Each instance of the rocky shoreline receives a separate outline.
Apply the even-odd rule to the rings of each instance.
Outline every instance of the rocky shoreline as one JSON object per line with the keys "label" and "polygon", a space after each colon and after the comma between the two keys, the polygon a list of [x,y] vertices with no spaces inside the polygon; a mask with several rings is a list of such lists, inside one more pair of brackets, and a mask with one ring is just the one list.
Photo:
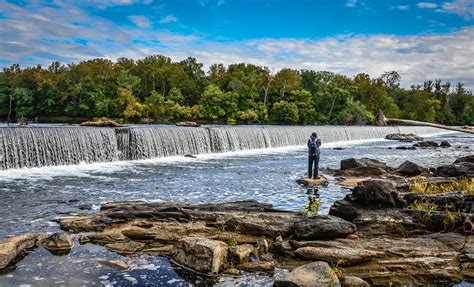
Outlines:
{"label": "rocky shoreline", "polygon": [[[6,272],[31,250],[41,246],[57,255],[67,254],[76,242],[102,245],[109,250],[124,255],[142,253],[164,256],[204,277],[237,276],[243,272],[272,272],[277,268],[288,269],[291,273],[274,281],[274,286],[389,286],[446,285],[474,278],[474,242],[472,234],[474,203],[473,177],[474,173],[474,155],[460,158],[450,165],[427,168],[408,161],[396,168],[372,159],[348,159],[341,161],[341,169],[324,171],[352,189],[350,194],[333,204],[328,215],[312,215],[275,209],[272,205],[251,201],[206,204],[154,203],[139,201],[112,202],[102,205],[99,212],[61,218],[58,223],[64,232],[50,235],[43,233],[31,233],[0,240],[0,272]],[[111,260],[103,263],[124,270],[128,268],[121,260]]]}

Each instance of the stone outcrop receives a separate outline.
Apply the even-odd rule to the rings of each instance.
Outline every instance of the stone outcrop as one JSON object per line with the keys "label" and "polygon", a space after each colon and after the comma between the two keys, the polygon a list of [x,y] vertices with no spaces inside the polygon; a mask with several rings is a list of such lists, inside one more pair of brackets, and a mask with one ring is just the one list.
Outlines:
{"label": "stone outcrop", "polygon": [[440,145],[437,143],[433,141],[422,141],[413,145],[414,147],[425,148],[438,148]]}
{"label": "stone outcrop", "polygon": [[275,287],[292,287],[296,286],[301,287],[311,287],[336,286],[341,286],[338,278],[334,272],[331,268],[328,263],[324,262],[320,262],[316,261],[299,267],[290,272],[289,275],[281,279],[276,280],[274,284]]}
{"label": "stone outcrop", "polygon": [[352,194],[353,200],[358,202],[369,206],[386,207],[402,207],[406,206],[406,202],[400,196],[393,183],[390,181],[379,179],[374,179],[372,180],[364,181],[354,188]]}
{"label": "stone outcrop", "polygon": [[356,229],[355,225],[350,222],[340,218],[328,215],[317,215],[317,216],[305,219],[295,223],[294,228],[294,234],[298,240],[317,240],[326,239],[343,238],[350,234],[354,233]]}
{"label": "stone outcrop", "polygon": [[93,121],[89,121],[83,122],[80,124],[81,126],[94,127],[120,127],[120,124],[112,120],[108,119],[100,119]]}
{"label": "stone outcrop", "polygon": [[176,126],[189,127],[198,127],[201,125],[195,122],[189,121],[184,121],[182,122],[178,122],[177,121]]}
{"label": "stone outcrop", "polygon": [[46,237],[46,233],[27,233],[25,234],[1,240],[0,241],[0,271],[4,269],[10,265],[14,262],[19,259],[29,251],[37,247],[39,241]]}
{"label": "stone outcrop", "polygon": [[224,266],[227,262],[227,257],[228,247],[226,243],[216,240],[199,237],[190,236],[182,239],[175,243],[171,252],[171,257],[177,262],[198,271],[208,273],[218,273]]}

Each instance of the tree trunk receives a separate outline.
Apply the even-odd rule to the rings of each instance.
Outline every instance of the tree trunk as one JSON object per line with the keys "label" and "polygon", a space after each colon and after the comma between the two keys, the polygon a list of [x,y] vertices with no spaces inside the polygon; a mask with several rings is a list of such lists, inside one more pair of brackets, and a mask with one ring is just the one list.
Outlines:
{"label": "tree trunk", "polygon": [[13,98],[11,94],[10,93],[9,102],[9,109],[7,119],[8,126],[11,122],[11,120],[12,106]]}
{"label": "tree trunk", "polygon": [[398,119],[388,118],[386,119],[387,123],[394,125],[400,125],[421,126],[426,126],[455,131],[467,133],[474,134],[474,130],[472,129],[455,127],[451,126],[447,126],[439,124],[430,123],[418,121],[410,120]]}

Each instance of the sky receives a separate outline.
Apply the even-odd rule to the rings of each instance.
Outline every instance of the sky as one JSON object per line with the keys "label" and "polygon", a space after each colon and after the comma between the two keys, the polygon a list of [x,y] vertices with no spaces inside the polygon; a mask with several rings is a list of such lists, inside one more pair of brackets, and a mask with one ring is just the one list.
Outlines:
{"label": "sky", "polygon": [[474,90],[474,0],[411,1],[405,0],[169,0],[80,0],[76,1],[56,0],[0,0],[0,68],[16,63],[24,67],[39,64],[47,66],[53,61],[64,63],[76,62],[101,57],[114,60],[120,57],[139,59],[152,54],[163,54],[177,61],[192,56],[204,64],[205,69],[216,63],[230,64],[244,62],[267,66],[275,72],[284,67],[302,69],[325,70],[344,74],[351,77],[359,73],[366,73],[375,78],[386,71],[397,70],[402,78],[402,86],[407,87],[431,79],[465,83],[468,89]]}

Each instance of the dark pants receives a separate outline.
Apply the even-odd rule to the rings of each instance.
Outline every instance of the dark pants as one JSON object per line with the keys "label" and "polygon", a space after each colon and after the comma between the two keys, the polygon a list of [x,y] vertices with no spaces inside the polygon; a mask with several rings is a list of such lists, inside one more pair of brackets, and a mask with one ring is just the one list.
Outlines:
{"label": "dark pants", "polygon": [[[312,178],[313,177],[315,178],[319,176],[319,172],[318,174],[319,168],[319,159],[320,159],[319,155],[310,155],[308,158],[308,178]],[[313,172],[313,164],[314,166],[314,175]]]}

